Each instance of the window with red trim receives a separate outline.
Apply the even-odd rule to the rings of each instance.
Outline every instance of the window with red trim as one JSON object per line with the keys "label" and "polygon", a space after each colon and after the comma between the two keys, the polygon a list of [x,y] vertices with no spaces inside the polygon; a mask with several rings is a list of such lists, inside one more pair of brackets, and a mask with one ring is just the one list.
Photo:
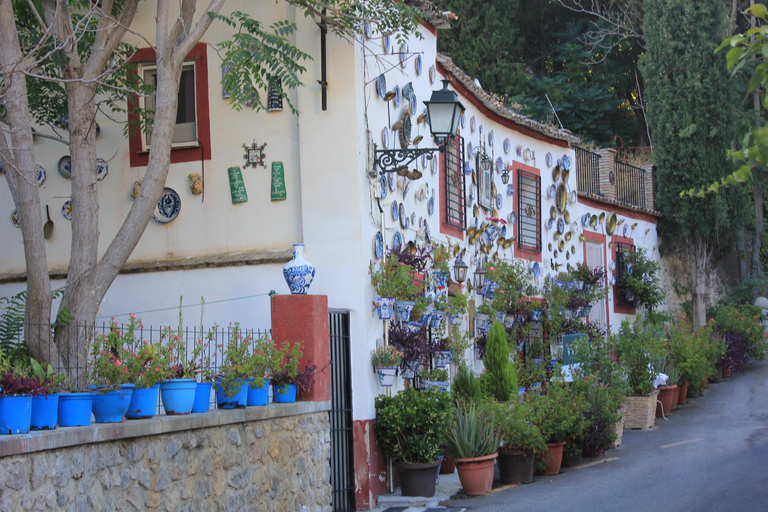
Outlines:
{"label": "window with red trim", "polygon": [[463,239],[466,226],[465,199],[465,185],[463,169],[464,165],[464,156],[463,151],[464,145],[462,136],[456,136],[448,141],[444,152],[433,157],[439,159],[440,209],[440,232],[446,234]]}
{"label": "window with red trim", "polygon": [[[207,44],[200,43],[188,54],[182,72],[179,91],[179,105],[171,155],[171,163],[177,163],[211,159],[210,127],[207,70]],[[150,135],[142,133],[140,129],[132,129],[129,136],[130,158],[130,166],[135,167],[146,166],[148,162],[148,153],[151,142]],[[137,51],[131,61],[138,64],[138,74],[146,83],[154,84],[156,76],[155,53],[153,48],[145,48]],[[151,111],[154,106],[154,97],[140,98],[135,94],[130,101],[135,105],[141,105]],[[140,124],[139,114],[129,107],[128,122],[137,128]]]}
{"label": "window with red trim", "polygon": [[517,209],[518,213],[517,224],[518,231],[517,235],[518,247],[524,251],[541,252],[542,245],[541,240],[541,177],[520,169],[517,173]]}

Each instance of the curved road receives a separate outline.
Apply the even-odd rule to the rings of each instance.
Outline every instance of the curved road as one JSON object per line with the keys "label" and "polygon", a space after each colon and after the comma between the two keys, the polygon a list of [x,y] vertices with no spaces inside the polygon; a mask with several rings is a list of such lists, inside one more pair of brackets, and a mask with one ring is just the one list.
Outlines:
{"label": "curved road", "polygon": [[688,400],[688,404],[678,407],[667,420],[657,418],[655,427],[647,431],[624,431],[622,446],[606,452],[604,463],[578,469],[566,469],[555,477],[537,477],[533,483],[499,491],[483,497],[454,500],[441,504],[476,511],[574,512],[613,511],[651,512],[672,511],[768,511],[768,362],[755,362],[746,374],[737,374],[719,384],[711,384],[701,397]]}

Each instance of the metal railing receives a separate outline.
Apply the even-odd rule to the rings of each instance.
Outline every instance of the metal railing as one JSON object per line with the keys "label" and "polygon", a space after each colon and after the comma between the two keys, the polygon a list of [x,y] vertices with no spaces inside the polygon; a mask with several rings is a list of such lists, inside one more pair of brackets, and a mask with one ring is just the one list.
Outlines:
{"label": "metal railing", "polygon": [[593,195],[601,195],[599,175],[599,167],[601,155],[579,147],[574,147],[576,164],[576,172],[578,191]]}
{"label": "metal railing", "polygon": [[646,208],[646,196],[645,192],[646,180],[646,171],[644,169],[616,160],[615,165],[616,198],[618,202],[644,209]]}

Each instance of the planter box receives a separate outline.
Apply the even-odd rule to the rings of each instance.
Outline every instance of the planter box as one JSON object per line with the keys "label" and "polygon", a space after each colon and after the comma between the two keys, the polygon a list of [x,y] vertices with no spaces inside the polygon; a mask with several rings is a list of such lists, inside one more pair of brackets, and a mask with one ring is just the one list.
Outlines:
{"label": "planter box", "polygon": [[625,405],[627,408],[624,421],[624,429],[641,429],[645,430],[653,427],[655,423],[656,402],[659,391],[657,390],[648,395],[630,396],[625,398]]}
{"label": "planter box", "polygon": [[616,439],[612,444],[608,446],[608,449],[613,449],[617,448],[621,445],[623,433],[626,417],[627,406],[625,405],[620,408],[622,415],[621,420],[612,426],[612,431],[617,435]]}

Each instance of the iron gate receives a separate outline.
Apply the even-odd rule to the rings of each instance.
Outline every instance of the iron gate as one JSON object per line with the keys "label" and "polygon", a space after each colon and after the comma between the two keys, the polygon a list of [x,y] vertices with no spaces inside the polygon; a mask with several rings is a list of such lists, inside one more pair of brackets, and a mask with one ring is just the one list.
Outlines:
{"label": "iron gate", "polygon": [[331,372],[331,409],[330,413],[331,457],[332,508],[334,512],[345,512],[355,510],[355,501],[353,471],[353,446],[350,357],[349,313],[331,311],[329,315]]}

